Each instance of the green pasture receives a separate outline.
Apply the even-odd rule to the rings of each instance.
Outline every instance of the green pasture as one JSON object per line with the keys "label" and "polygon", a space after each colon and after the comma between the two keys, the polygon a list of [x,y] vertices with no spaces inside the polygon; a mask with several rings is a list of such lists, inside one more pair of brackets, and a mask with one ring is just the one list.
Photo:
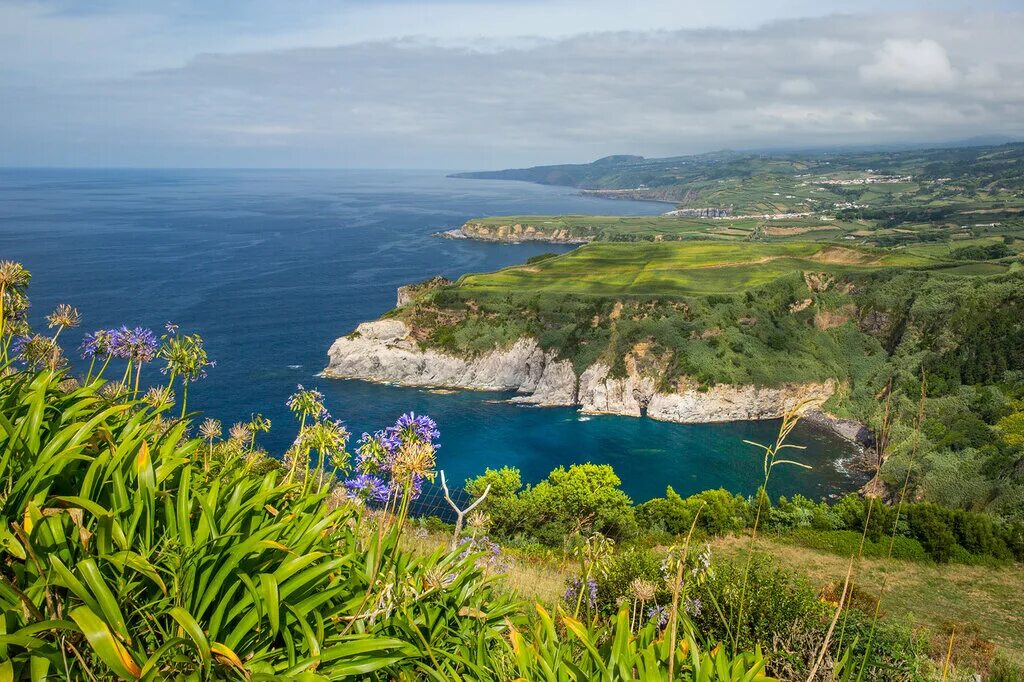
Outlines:
{"label": "green pasture", "polygon": [[533,292],[607,295],[690,295],[732,293],[753,288],[798,271],[841,272],[888,267],[917,267],[937,264],[936,259],[904,251],[892,251],[800,241],[762,243],[702,241],[631,244],[597,243],[587,245],[569,253],[534,264],[507,268],[493,273],[468,275],[459,280],[460,288],[468,292],[499,292],[505,290],[527,290]]}

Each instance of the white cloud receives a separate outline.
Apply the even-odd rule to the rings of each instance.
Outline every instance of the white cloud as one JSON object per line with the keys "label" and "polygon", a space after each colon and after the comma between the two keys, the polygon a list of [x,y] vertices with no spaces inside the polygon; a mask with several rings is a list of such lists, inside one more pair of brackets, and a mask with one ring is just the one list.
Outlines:
{"label": "white cloud", "polygon": [[901,39],[889,39],[884,42],[873,63],[860,66],[859,73],[862,81],[868,84],[898,90],[913,92],[932,92],[948,90],[954,87],[958,79],[958,74],[953,68],[945,48],[934,40],[928,39],[915,40]]}
{"label": "white cloud", "polygon": [[797,97],[810,95],[817,92],[817,87],[810,79],[801,77],[802,78],[793,78],[784,80],[779,87],[779,93],[786,96]]}
{"label": "white cloud", "polygon": [[96,164],[485,167],[586,160],[612,153],[663,155],[730,148],[939,141],[992,133],[1024,135],[1024,53],[1016,47],[1024,27],[1024,15],[970,13],[825,17],[778,22],[747,30],[705,29],[609,32],[495,43],[486,48],[434,38],[410,38],[296,49],[262,49],[243,53],[207,52],[178,65],[117,77],[9,79],[11,71],[0,70],[0,94],[6,107],[0,133],[0,157],[5,163]]}

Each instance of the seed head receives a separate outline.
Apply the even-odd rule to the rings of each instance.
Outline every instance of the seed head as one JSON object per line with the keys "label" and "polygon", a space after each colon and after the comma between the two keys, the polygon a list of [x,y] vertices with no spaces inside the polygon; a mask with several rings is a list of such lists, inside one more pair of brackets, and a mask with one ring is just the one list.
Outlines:
{"label": "seed head", "polygon": [[239,422],[234,424],[229,430],[229,438],[234,441],[241,443],[249,441],[252,436],[252,432],[247,425]]}
{"label": "seed head", "polygon": [[640,601],[645,602],[653,601],[656,594],[656,586],[650,581],[638,578],[632,581],[630,585],[630,591],[634,598]]}
{"label": "seed head", "polygon": [[6,260],[0,262],[0,285],[6,289],[19,289],[27,286],[31,278],[30,272],[19,263],[14,261]]}
{"label": "seed head", "polygon": [[204,439],[212,441],[213,439],[218,438],[222,435],[222,426],[220,421],[212,418],[206,418],[200,426],[199,431]]}
{"label": "seed head", "polygon": [[67,303],[63,303],[58,305],[52,313],[46,318],[48,322],[49,327],[70,328],[77,327],[80,323],[80,316],[78,310]]}

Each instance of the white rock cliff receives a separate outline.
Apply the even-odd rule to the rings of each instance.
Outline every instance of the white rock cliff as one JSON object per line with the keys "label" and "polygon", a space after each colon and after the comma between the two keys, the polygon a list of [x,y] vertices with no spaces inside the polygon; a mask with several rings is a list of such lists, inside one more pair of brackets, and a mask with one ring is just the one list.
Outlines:
{"label": "white rock cliff", "polygon": [[474,358],[461,358],[431,349],[422,349],[412,337],[406,324],[398,320],[380,320],[361,324],[348,336],[337,339],[328,352],[329,362],[323,373],[325,377],[358,379],[384,383],[483,390],[513,390],[521,394],[511,399],[515,402],[549,406],[578,406],[587,413],[645,416],[660,420],[684,423],[713,422],[775,418],[801,401],[806,401],[808,407],[819,407],[835,390],[836,382],[786,385],[772,388],[743,385],[690,386],[682,382],[675,392],[657,392],[655,378],[628,370],[625,377],[610,376],[611,368],[602,362],[591,365],[578,378],[570,361],[556,359],[553,353],[543,351],[532,338],[522,338],[507,348],[493,350]]}

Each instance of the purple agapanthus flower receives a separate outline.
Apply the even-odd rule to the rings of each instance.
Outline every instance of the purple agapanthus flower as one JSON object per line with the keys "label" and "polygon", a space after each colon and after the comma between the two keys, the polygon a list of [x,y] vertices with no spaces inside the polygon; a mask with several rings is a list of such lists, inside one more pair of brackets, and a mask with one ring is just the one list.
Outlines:
{"label": "purple agapanthus flower", "polygon": [[21,355],[27,345],[31,340],[31,338],[27,336],[17,336],[12,342],[10,348],[11,355]]}
{"label": "purple agapanthus flower", "polygon": [[412,411],[400,416],[396,422],[395,428],[401,435],[410,435],[428,443],[440,437],[440,433],[435,422],[429,417],[425,415],[416,415]]}
{"label": "purple agapanthus flower", "polygon": [[375,432],[372,436],[363,432],[357,448],[359,467],[365,471],[379,471],[386,472],[390,470],[396,455],[402,443],[399,435],[388,428],[384,430]]}
{"label": "purple agapanthus flower", "polygon": [[459,545],[460,553],[458,558],[463,559],[473,553],[483,552],[487,554],[489,559],[495,559],[501,555],[501,549],[499,544],[493,541],[487,536],[483,536],[479,538],[466,538],[461,541]]}
{"label": "purple agapanthus flower", "polygon": [[106,357],[111,354],[115,331],[110,329],[100,329],[93,332],[85,334],[80,348],[82,357],[88,359],[99,357]]}
{"label": "purple agapanthus flower", "polygon": [[383,480],[378,477],[367,474],[359,474],[353,478],[346,480],[343,485],[351,496],[357,498],[365,500],[369,499],[378,500],[381,491],[386,490],[387,486]]}
{"label": "purple agapanthus flower", "polygon": [[668,609],[664,606],[656,606],[658,605],[648,608],[646,613],[648,621],[656,621],[659,629],[664,628],[668,621],[669,617]]}
{"label": "purple agapanthus flower", "polygon": [[685,611],[692,617],[696,617],[700,615],[702,611],[702,602],[700,598],[694,598],[690,599],[687,599],[685,603]]}
{"label": "purple agapanthus flower", "polygon": [[[580,577],[574,577],[569,584],[564,595],[565,601],[571,604],[575,604],[579,598],[582,581]],[[598,587],[596,581],[592,578],[588,578],[586,583],[584,596],[586,602],[592,610],[596,608]]]}
{"label": "purple agapanthus flower", "polygon": [[154,359],[159,349],[159,342],[152,330],[146,328],[138,327],[131,329],[123,325],[121,328],[113,331],[113,335],[110,345],[110,352],[113,356],[133,362],[147,363]]}

